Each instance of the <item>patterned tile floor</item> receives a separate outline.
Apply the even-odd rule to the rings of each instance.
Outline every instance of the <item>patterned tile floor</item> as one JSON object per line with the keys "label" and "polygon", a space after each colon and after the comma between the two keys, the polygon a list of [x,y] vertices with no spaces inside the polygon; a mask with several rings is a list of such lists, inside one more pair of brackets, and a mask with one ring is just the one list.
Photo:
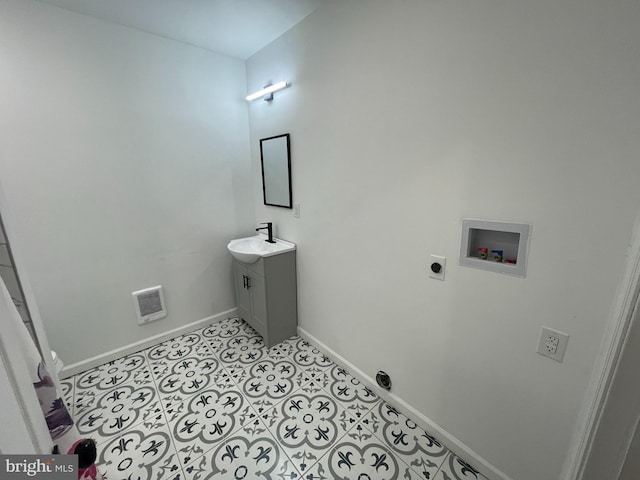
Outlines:
{"label": "patterned tile floor", "polygon": [[333,363],[320,351],[298,336],[267,350],[260,336],[242,320],[231,318],[63,380],[65,395],[81,433],[98,441],[98,467],[110,479],[173,480],[232,479],[323,480],[345,479],[362,480],[420,479],[449,480],[486,479],[464,461],[445,448],[433,437],[365,387],[340,366]]}

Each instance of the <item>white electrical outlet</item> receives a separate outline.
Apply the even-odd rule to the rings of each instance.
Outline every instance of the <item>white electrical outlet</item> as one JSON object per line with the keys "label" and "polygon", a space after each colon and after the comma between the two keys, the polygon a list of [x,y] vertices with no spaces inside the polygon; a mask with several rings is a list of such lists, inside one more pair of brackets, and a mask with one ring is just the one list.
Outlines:
{"label": "white electrical outlet", "polygon": [[293,210],[294,218],[300,218],[300,208],[301,208],[299,203],[294,203],[293,206]]}
{"label": "white electrical outlet", "polygon": [[537,353],[557,361],[562,362],[566,349],[569,337],[569,335],[543,326],[539,337]]}
{"label": "white electrical outlet", "polygon": [[442,256],[430,255],[429,268],[430,269],[429,274],[430,277],[435,279],[444,280],[446,260],[446,258]]}

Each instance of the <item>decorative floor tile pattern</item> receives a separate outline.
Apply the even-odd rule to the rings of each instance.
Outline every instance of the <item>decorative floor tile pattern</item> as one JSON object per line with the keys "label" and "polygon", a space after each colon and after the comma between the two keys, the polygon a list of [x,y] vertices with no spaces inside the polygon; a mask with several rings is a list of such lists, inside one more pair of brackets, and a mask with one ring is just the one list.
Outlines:
{"label": "decorative floor tile pattern", "polygon": [[152,383],[148,365],[143,354],[133,354],[108,363],[87,371],[75,377],[75,385],[77,390],[86,389],[104,391],[110,390],[125,383],[134,382],[138,385],[144,385]]}
{"label": "decorative floor tile pattern", "polygon": [[328,394],[317,385],[311,382],[292,394],[284,401],[260,417],[291,459],[299,472],[304,473],[324,455],[339,438],[346,434],[351,425],[350,417],[344,409]]}
{"label": "decorative floor tile pattern", "polygon": [[448,452],[438,441],[389,404],[380,402],[373,411],[369,413],[367,426],[379,440],[390,446],[391,450],[424,478],[429,479],[433,478],[443,462]]}
{"label": "decorative floor tile pattern", "polygon": [[467,480],[484,479],[484,477],[475,469],[459,457],[450,452],[444,462],[435,479],[438,480]]}
{"label": "decorative floor tile pattern", "polygon": [[211,353],[209,345],[203,341],[200,333],[194,332],[170,340],[157,345],[151,348],[145,352],[147,357],[150,361],[164,359],[170,361],[179,360],[189,356],[199,356],[203,358],[209,358]]}
{"label": "decorative floor tile pattern", "polygon": [[220,391],[212,387],[192,397],[184,403],[184,409],[182,414],[171,422],[174,439],[180,444],[189,447],[180,449],[181,459],[185,465],[193,458],[194,450],[206,452],[222,441],[241,426],[242,411],[247,411],[248,403],[238,390],[225,389]]}
{"label": "decorative floor tile pattern", "polygon": [[62,392],[62,397],[64,400],[69,413],[73,416],[73,411],[74,385],[73,381],[69,379],[65,379],[60,381]]}
{"label": "decorative floor tile pattern", "polygon": [[99,447],[98,467],[109,479],[172,480],[245,479],[304,480],[486,480],[478,471],[441,445],[439,441],[387,403],[306,340],[294,337],[268,349],[253,328],[238,318],[231,318],[90,370],[63,381],[64,396],[82,433],[97,440]]}
{"label": "decorative floor tile pattern", "polygon": [[316,479],[344,479],[371,479],[388,480],[402,478],[408,467],[400,462],[391,454],[386,446],[379,443],[364,442],[350,439],[344,439],[335,444],[328,455],[324,456],[315,468],[313,473],[309,477]]}
{"label": "decorative floor tile pattern", "polygon": [[132,383],[115,388],[107,392],[101,392],[90,405],[80,411],[76,410],[74,417],[79,432],[83,435],[95,438],[98,443],[102,443],[102,440],[117,435],[130,428],[161,413],[160,404],[157,398],[157,393],[153,386],[147,386],[139,387]]}
{"label": "decorative floor tile pattern", "polygon": [[345,407],[356,419],[360,419],[366,415],[380,400],[372,391],[361,383],[340,366],[335,365],[327,372],[329,376],[329,383],[327,389],[338,401],[342,403]]}
{"label": "decorative floor tile pattern", "polygon": [[154,378],[155,378],[157,387],[163,398],[176,394],[180,395],[186,398],[197,392],[206,389],[210,384],[215,384],[217,379],[225,374],[218,361],[210,353],[211,358],[203,358],[198,356],[186,357],[176,361],[156,360],[150,362]]}
{"label": "decorative floor tile pattern", "polygon": [[[234,379],[241,388],[244,395],[248,398],[251,403],[261,400],[267,399],[274,405],[278,403],[293,392],[300,384],[300,370],[296,367],[292,361],[268,358],[257,362],[243,370],[238,375],[234,375]],[[302,382],[306,380],[304,374]]]}
{"label": "decorative floor tile pattern", "polygon": [[227,479],[257,479],[266,480],[275,478],[278,471],[295,470],[288,466],[288,459],[274,438],[263,429],[249,431],[241,430],[224,441],[185,469],[185,478],[192,480]]}
{"label": "decorative floor tile pattern", "polygon": [[100,446],[100,454],[98,462],[101,471],[106,471],[108,480],[132,479],[149,480],[159,478],[170,480],[178,480],[183,478],[182,471],[169,430],[164,422],[160,420],[155,422],[145,422],[115,437],[108,442]]}

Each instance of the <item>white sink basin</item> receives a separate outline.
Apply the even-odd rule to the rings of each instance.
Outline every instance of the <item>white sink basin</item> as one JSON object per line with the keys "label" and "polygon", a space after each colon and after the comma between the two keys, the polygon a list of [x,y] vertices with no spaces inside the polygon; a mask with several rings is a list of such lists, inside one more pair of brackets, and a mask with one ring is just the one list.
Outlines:
{"label": "white sink basin", "polygon": [[227,247],[232,256],[244,263],[254,263],[260,258],[281,254],[287,252],[296,250],[296,245],[291,243],[274,237],[275,243],[266,242],[267,236],[259,234],[255,236],[238,239],[230,241]]}

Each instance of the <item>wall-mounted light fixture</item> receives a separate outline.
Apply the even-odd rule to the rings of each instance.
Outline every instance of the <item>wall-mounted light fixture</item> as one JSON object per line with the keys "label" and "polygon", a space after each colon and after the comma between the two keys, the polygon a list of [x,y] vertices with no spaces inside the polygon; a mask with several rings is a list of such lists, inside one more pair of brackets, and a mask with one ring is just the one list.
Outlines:
{"label": "wall-mounted light fixture", "polygon": [[273,93],[288,87],[290,83],[283,81],[273,84],[268,84],[261,90],[251,94],[246,97],[246,101],[252,101],[257,99],[261,97],[266,101],[273,101]]}

